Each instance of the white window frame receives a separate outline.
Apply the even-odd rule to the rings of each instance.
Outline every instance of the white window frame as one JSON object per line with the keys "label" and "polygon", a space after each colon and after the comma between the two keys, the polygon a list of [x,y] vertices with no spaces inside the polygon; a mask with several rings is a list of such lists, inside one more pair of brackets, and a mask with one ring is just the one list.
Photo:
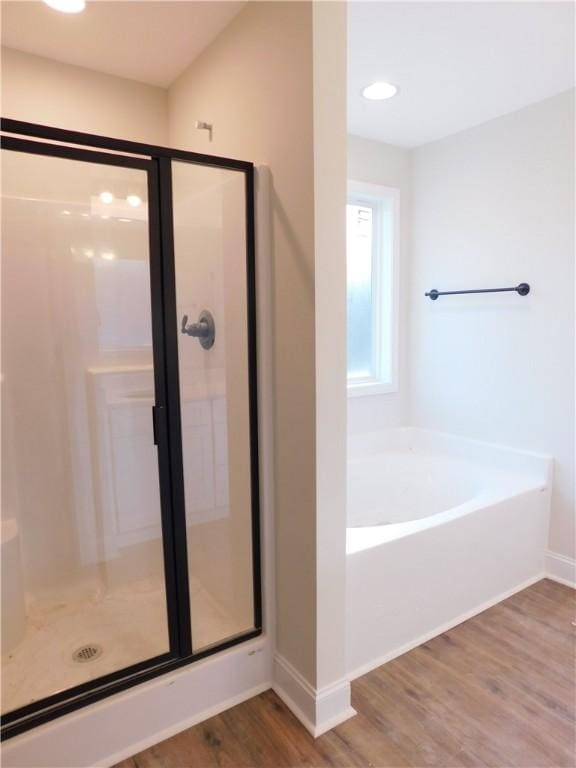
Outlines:
{"label": "white window frame", "polygon": [[[373,236],[372,273],[373,285],[374,349],[373,353],[379,375],[363,378],[347,379],[347,392],[349,397],[372,395],[392,394],[398,392],[399,306],[399,287],[400,281],[399,266],[400,204],[400,193],[398,189],[370,183],[348,180],[347,204],[369,205],[373,211]],[[390,348],[390,375],[385,380],[382,376],[381,363],[384,348]],[[382,279],[386,274],[388,279]]]}

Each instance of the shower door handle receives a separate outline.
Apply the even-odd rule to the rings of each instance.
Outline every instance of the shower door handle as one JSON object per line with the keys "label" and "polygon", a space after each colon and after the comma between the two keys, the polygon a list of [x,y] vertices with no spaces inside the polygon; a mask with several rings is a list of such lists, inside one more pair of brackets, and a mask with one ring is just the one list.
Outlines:
{"label": "shower door handle", "polygon": [[158,425],[158,421],[160,414],[159,412],[163,410],[165,406],[157,405],[153,405],[152,408],[152,419],[153,435],[153,439],[154,445],[158,446],[158,433],[159,429]]}

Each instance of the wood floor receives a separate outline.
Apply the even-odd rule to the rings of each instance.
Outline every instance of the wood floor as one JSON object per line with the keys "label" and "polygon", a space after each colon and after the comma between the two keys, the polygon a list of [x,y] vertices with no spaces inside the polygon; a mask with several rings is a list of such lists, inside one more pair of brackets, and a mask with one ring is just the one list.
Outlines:
{"label": "wood floor", "polygon": [[300,766],[419,767],[486,766],[532,768],[574,768],[576,761],[574,712],[575,708],[575,591],[545,579],[452,630],[356,680],[352,686],[353,705],[359,714],[315,741],[271,690],[192,728],[119,764],[116,768],[295,768]]}

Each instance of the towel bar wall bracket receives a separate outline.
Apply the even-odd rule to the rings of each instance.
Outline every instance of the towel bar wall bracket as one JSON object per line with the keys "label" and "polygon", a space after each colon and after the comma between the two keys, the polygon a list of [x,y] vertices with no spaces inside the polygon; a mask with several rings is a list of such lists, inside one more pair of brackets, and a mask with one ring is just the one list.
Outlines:
{"label": "towel bar wall bracket", "polygon": [[530,291],[530,285],[527,283],[521,283],[514,287],[501,288],[483,289],[460,290],[454,291],[439,291],[436,289],[432,289],[424,295],[434,301],[438,299],[439,296],[448,295],[474,294],[481,293],[517,292],[521,296],[528,295]]}

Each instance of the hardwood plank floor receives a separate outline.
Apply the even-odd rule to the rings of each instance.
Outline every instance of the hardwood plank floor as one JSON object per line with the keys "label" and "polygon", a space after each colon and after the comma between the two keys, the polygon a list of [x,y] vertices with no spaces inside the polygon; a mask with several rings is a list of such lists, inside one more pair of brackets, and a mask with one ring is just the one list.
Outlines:
{"label": "hardwood plank floor", "polygon": [[575,591],[545,579],[466,622],[353,682],[352,700],[358,715],[315,741],[271,690],[181,733],[115,766],[119,768],[286,768],[314,767],[403,768],[490,766],[497,768],[572,768],[576,767],[575,684],[576,632],[575,625]]}

